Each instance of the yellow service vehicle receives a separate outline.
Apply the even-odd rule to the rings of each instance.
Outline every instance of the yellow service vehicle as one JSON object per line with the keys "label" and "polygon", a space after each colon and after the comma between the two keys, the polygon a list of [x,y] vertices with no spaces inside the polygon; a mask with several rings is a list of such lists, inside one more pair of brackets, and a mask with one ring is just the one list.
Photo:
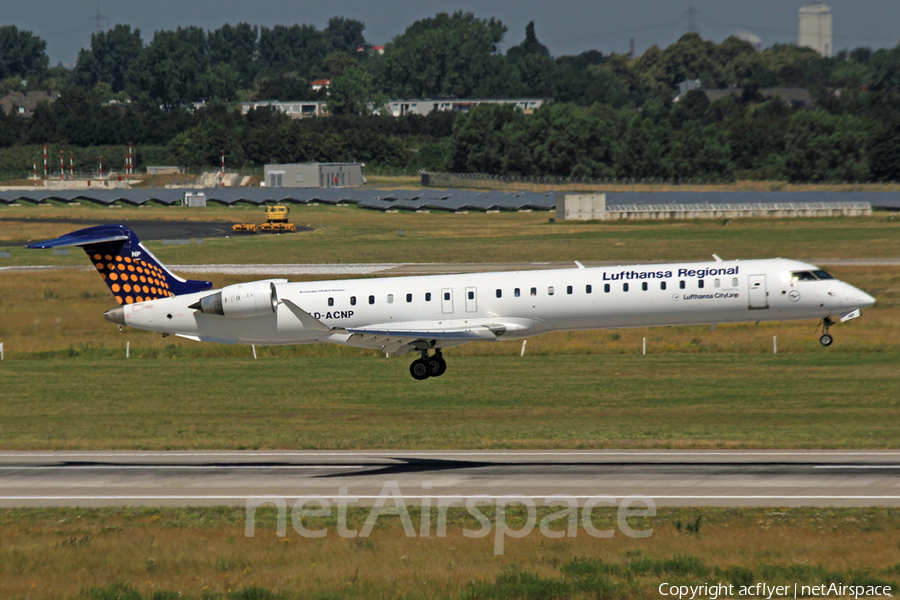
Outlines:
{"label": "yellow service vehicle", "polygon": [[234,224],[231,229],[237,233],[255,233],[260,232],[269,233],[296,232],[296,228],[294,224],[288,222],[289,207],[281,205],[269,206],[265,207],[266,215],[266,223],[260,225],[254,224]]}

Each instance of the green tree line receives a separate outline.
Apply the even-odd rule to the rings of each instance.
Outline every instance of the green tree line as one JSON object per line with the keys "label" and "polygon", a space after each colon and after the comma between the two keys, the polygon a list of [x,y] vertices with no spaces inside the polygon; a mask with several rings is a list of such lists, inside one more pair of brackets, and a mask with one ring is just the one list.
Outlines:
{"label": "green tree line", "polygon": [[[335,16],[322,31],[311,25],[256,26],[240,23],[209,31],[194,26],[156,32],[146,41],[140,31],[124,24],[91,36],[90,47],[80,51],[74,70],[48,66],[45,41],[13,26],[0,27],[0,91],[52,89],[60,92],[58,102],[40,105],[31,117],[0,116],[0,148],[28,147],[46,142],[83,148],[131,143],[167,150],[169,161],[191,166],[216,165],[223,150],[235,167],[294,160],[356,160],[393,168],[482,172],[501,175],[687,179],[900,180],[900,46],[876,51],[861,47],[826,58],[809,49],[780,44],[761,50],[733,36],[718,44],[689,33],[667,48],[652,47],[638,57],[589,51],[578,55],[553,57],[539,40],[534,23],[529,24],[520,43],[501,50],[508,30],[499,20],[457,11],[419,20],[385,44],[383,54],[373,50],[359,21]],[[518,97],[553,99],[532,115],[504,105],[483,105],[466,112],[394,118],[379,113],[388,98],[445,98],[449,97],[507,98]],[[297,121],[268,109],[241,115],[236,101],[325,99],[334,117]],[[788,104],[762,90],[794,87],[808,88],[815,103],[806,107]],[[677,84],[699,79],[704,88],[734,88],[734,93],[711,103],[699,89],[676,99]],[[322,78],[332,79],[329,92],[312,90],[308,82]]]}

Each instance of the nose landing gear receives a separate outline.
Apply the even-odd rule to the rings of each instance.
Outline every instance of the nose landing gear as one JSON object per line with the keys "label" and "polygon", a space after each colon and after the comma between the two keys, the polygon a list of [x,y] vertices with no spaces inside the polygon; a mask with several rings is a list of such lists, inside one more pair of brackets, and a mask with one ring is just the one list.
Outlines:
{"label": "nose landing gear", "polygon": [[426,351],[422,350],[422,357],[414,361],[410,366],[410,373],[412,377],[418,380],[423,380],[432,377],[438,377],[445,373],[447,365],[440,350],[436,350],[434,355],[429,357]]}
{"label": "nose landing gear", "polygon": [[820,344],[825,347],[832,345],[833,341],[833,337],[829,333],[829,329],[835,322],[828,317],[825,317],[822,322],[823,330],[823,334],[820,338]]}

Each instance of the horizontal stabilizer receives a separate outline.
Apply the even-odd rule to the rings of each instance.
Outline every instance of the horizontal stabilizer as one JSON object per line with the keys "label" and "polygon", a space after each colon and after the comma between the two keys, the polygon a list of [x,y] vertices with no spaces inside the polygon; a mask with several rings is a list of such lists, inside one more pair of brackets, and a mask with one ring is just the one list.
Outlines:
{"label": "horizontal stabilizer", "polygon": [[26,247],[30,249],[43,249],[76,246],[82,246],[129,240],[130,230],[122,226],[114,225],[104,225],[80,230],[67,234],[55,239],[34,243]]}

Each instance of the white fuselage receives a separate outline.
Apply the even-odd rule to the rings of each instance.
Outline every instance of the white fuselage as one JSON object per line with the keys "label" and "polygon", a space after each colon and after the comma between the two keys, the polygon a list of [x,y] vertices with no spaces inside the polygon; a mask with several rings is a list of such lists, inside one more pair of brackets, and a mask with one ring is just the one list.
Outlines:
{"label": "white fuselage", "polygon": [[[395,332],[438,332],[480,328],[501,331],[499,339],[516,339],[554,331],[832,318],[873,304],[873,297],[838,279],[792,281],[791,272],[817,270],[813,265],[786,259],[760,260],[641,265],[323,281],[292,283],[273,279],[277,301],[274,311],[260,316],[234,317],[203,313],[189,307],[215,290],[124,306],[125,323],[132,327],[204,341],[269,345],[329,342],[404,353],[410,337]],[[286,299],[320,322],[312,328],[284,304]],[[430,347],[446,347],[473,340],[436,339]],[[367,336],[358,331],[369,329],[383,333]]]}

